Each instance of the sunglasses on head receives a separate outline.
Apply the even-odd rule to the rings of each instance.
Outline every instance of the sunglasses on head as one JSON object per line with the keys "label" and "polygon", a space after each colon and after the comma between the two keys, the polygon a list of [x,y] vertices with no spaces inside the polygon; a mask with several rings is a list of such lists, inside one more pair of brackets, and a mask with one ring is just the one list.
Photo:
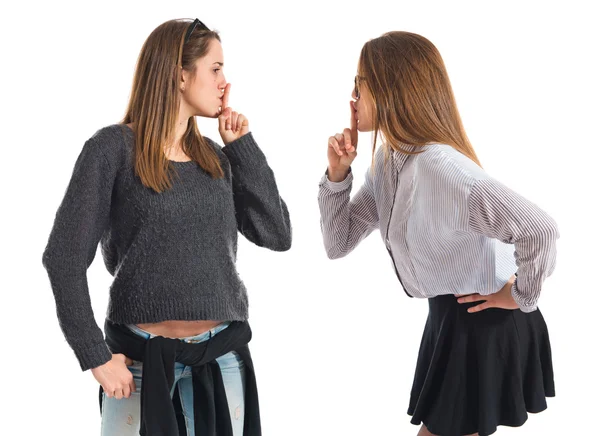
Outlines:
{"label": "sunglasses on head", "polygon": [[184,44],[186,44],[189,40],[194,30],[198,27],[205,30],[210,30],[207,26],[198,19],[196,18],[189,26],[186,32],[184,40]]}

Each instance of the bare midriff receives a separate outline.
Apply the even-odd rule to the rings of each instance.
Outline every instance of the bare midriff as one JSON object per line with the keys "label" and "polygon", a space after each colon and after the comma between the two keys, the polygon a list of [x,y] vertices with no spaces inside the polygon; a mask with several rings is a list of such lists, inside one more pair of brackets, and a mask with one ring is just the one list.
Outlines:
{"label": "bare midriff", "polygon": [[204,320],[194,321],[170,320],[156,323],[145,323],[137,324],[138,327],[148,332],[158,336],[162,336],[168,338],[181,338],[198,335],[208,331],[222,323],[222,321]]}

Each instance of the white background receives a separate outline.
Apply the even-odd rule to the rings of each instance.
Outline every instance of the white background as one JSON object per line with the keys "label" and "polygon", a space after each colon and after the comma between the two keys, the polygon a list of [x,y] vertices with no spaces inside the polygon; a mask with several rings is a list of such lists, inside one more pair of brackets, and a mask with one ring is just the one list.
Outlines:
{"label": "white background", "polygon": [[[347,126],[347,110],[361,44],[390,30],[409,30],[430,38],[444,57],[468,134],[487,172],[547,210],[557,221],[561,232],[557,270],[546,282],[540,302],[552,339],[557,397],[549,400],[549,410],[531,417],[522,429],[499,428],[497,435],[591,434],[597,431],[599,381],[597,376],[598,314],[598,170],[598,96],[598,19],[589,2],[478,2],[370,1],[356,3],[304,2],[284,3],[197,1],[161,2],[136,1],[3,3],[0,15],[2,135],[2,242],[1,263],[2,399],[0,435],[83,435],[100,433],[97,384],[89,371],[82,373],[58,326],[51,289],[40,259],[57,209],[84,141],[101,127],[120,121],[126,106],[137,56],[146,36],[164,20],[197,17],[222,34],[227,78],[232,84],[231,107],[247,115],[257,141],[266,154],[291,213],[294,240],[290,252],[272,253],[240,239],[238,268],[249,290],[254,338],[250,345],[257,368],[264,436],[321,435],[416,435],[406,413],[415,360],[428,308],[425,300],[409,299],[401,289],[377,232],[344,260],[328,261],[321,242],[317,201],[318,182],[326,166],[326,138]],[[111,279],[98,255],[88,274],[96,320],[102,326]],[[359,157],[354,165],[357,189],[370,162],[370,133],[360,136]],[[201,131],[219,141],[215,120],[200,120]]]}

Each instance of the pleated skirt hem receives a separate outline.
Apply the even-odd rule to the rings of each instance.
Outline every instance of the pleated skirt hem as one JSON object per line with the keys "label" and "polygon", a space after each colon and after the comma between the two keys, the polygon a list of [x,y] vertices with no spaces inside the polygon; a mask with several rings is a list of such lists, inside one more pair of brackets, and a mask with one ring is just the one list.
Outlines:
{"label": "pleated skirt hem", "polygon": [[547,327],[540,311],[525,313],[519,310],[490,309],[475,313],[468,313],[467,308],[480,303],[459,304],[453,295],[444,295],[429,299],[429,313],[422,337],[411,393],[408,414],[412,416],[411,423],[418,425],[424,423],[431,433],[441,436],[460,436],[479,432],[480,436],[492,435],[499,426],[519,427],[525,423],[529,413],[539,413],[547,408],[546,398],[555,396],[550,342]]}

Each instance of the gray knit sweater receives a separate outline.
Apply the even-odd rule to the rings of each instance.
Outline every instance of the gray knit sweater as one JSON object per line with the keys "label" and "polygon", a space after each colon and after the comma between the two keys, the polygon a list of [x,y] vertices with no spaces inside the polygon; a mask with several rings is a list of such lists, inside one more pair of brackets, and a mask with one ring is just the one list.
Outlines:
{"label": "gray knit sweater", "polygon": [[168,320],[246,320],[248,316],[248,301],[246,289],[236,270],[237,231],[259,246],[278,251],[288,250],[291,245],[291,230],[287,206],[280,197],[273,173],[250,133],[222,148],[208,139],[220,158],[225,175],[223,179],[213,179],[195,162],[172,162],[177,174],[173,179],[173,188],[160,193],[144,186],[134,172],[133,159],[134,133],[127,126],[117,124],[103,128],[86,142],[77,160],[63,200],[58,209],[43,257],[43,264],[48,273],[55,298],[59,323],[83,370],[99,366],[112,358],[102,332],[94,319],[86,275],[100,243],[105,265],[114,278],[110,290],[107,318],[116,323],[147,323]]}

